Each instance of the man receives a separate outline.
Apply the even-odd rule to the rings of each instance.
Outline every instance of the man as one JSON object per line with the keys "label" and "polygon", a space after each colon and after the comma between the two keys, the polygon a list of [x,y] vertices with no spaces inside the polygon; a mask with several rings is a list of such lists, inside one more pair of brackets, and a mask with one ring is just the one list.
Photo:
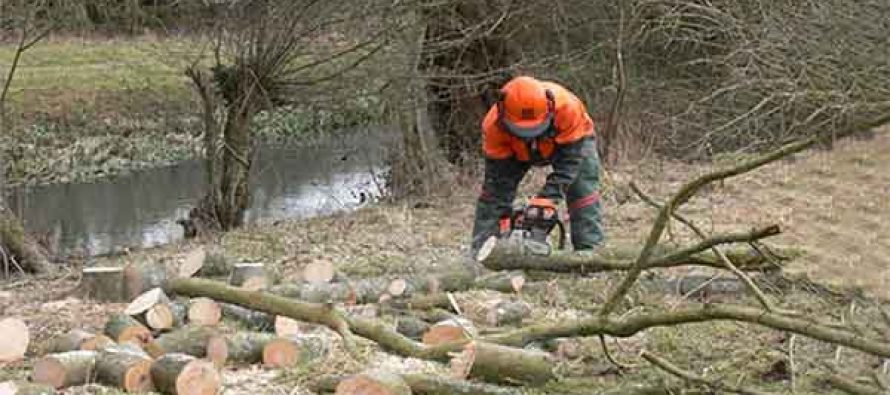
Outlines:
{"label": "man", "polygon": [[544,186],[530,202],[524,216],[525,220],[540,228],[549,230],[554,222],[556,206],[562,199],[566,200],[570,221],[572,246],[576,251],[593,249],[604,240],[602,225],[599,186],[599,161],[594,139],[594,124],[582,101],[565,88],[555,83],[542,81],[525,75],[513,79],[502,87],[497,103],[490,108],[482,123],[485,164],[484,186],[477,203],[473,232],[472,249],[476,250],[491,236],[498,232],[500,219],[510,214],[518,185],[531,166],[553,166]]}

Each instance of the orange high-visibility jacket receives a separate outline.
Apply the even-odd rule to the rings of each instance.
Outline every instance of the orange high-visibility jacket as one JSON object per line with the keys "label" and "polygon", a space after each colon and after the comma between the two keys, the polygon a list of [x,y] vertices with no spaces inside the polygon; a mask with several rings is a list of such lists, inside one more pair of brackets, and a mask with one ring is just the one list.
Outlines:
{"label": "orange high-visibility jacket", "polygon": [[[555,104],[554,134],[546,135],[538,138],[538,149],[543,159],[547,159],[551,157],[556,149],[556,145],[571,144],[594,134],[594,123],[589,115],[583,102],[567,89],[556,83],[544,81],[545,88],[553,92]],[[520,161],[529,161],[531,157],[526,142],[505,130],[499,125],[497,105],[493,105],[490,109],[482,122],[483,138],[483,149],[485,156],[491,159],[503,159],[514,158]]]}

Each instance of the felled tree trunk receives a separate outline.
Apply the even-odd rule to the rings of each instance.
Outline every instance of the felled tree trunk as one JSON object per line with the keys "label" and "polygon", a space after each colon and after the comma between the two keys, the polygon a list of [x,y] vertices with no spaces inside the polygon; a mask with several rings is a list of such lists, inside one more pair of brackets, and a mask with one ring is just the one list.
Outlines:
{"label": "felled tree trunk", "polygon": [[191,355],[197,357],[203,357],[206,355],[208,343],[212,337],[216,335],[216,331],[212,328],[204,326],[187,326],[176,331],[165,334],[145,346],[146,351],[153,357],[156,358],[168,353],[179,353]]}
{"label": "felled tree trunk", "polygon": [[412,395],[411,389],[402,377],[394,373],[382,370],[369,370],[364,372],[351,376],[341,381],[336,388],[335,394],[342,395],[363,394],[386,395]]}
{"label": "felled tree trunk", "polygon": [[49,355],[43,357],[34,364],[31,378],[33,382],[49,385],[57,389],[65,388],[83,384],[94,381],[95,375],[95,370],[98,354],[96,351],[85,351],[81,350]]}
{"label": "felled tree trunk", "polygon": [[150,373],[152,359],[143,351],[131,343],[121,345],[116,345],[105,348],[99,354],[96,365],[97,379],[100,383],[122,389],[128,392],[147,392],[153,390],[153,384]]}
{"label": "felled tree trunk", "polygon": [[133,341],[139,344],[147,344],[153,340],[151,331],[132,317],[125,314],[114,314],[109,316],[104,329],[104,334],[119,343],[124,343],[129,341]]}
{"label": "felled tree trunk", "polygon": [[223,317],[239,321],[249,329],[264,332],[274,330],[276,317],[266,313],[256,311],[239,306],[227,303],[221,303],[220,306]]}
{"label": "felled tree trunk", "polygon": [[536,385],[543,384],[555,379],[554,364],[549,358],[548,354],[481,342],[471,342],[465,346],[464,351],[451,360],[452,374],[457,378],[478,378],[489,382],[498,383]]}
{"label": "felled tree trunk", "polygon": [[59,353],[80,350],[99,350],[115,343],[112,339],[104,335],[98,335],[81,330],[75,329],[65,334],[59,335],[49,340],[44,348],[43,353],[48,354]]}
{"label": "felled tree trunk", "polygon": [[211,337],[207,344],[206,354],[208,359],[212,361],[218,367],[222,367],[228,363],[245,364],[254,364],[263,361],[264,350],[267,345],[278,338],[276,335],[270,333],[254,332],[239,332],[235,334],[226,336],[218,335]]}
{"label": "felled tree trunk", "polygon": [[425,344],[431,346],[462,341],[474,337],[478,334],[473,324],[468,320],[460,318],[453,318],[438,323],[432,326],[423,334],[422,341]]}
{"label": "felled tree trunk", "polygon": [[196,358],[190,355],[173,353],[164,355],[153,362],[150,372],[155,389],[163,394],[176,395],[190,395],[217,394],[221,386],[221,377],[212,362]]}
{"label": "felled tree trunk", "polygon": [[[476,383],[464,380],[426,374],[407,374],[403,373],[399,375],[411,389],[413,395],[421,395],[521,395],[521,390],[482,383]],[[322,377],[310,383],[310,389],[319,393],[334,392],[341,382],[353,376],[350,375],[331,375]]]}
{"label": "felled tree trunk", "polygon": [[265,366],[271,368],[284,368],[296,366],[298,364],[305,363],[325,355],[330,347],[326,343],[325,339],[319,336],[304,335],[293,337],[279,337],[266,344],[263,350],[262,359]]}

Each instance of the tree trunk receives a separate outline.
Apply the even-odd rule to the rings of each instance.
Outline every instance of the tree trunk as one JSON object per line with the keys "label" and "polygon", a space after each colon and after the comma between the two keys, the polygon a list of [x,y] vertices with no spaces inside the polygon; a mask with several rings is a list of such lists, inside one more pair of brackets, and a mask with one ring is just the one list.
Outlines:
{"label": "tree trunk", "polygon": [[99,350],[115,343],[112,339],[104,335],[98,335],[81,330],[75,329],[65,334],[59,335],[49,340],[43,350],[43,354],[49,354],[66,352],[80,350]]}
{"label": "tree trunk", "polygon": [[218,393],[222,382],[220,375],[211,362],[199,359],[189,355],[173,353],[165,355],[154,361],[150,371],[152,380],[157,391],[163,394],[172,395],[193,395],[214,394]]}
{"label": "tree trunk", "polygon": [[153,340],[151,331],[132,317],[124,314],[115,314],[108,317],[104,330],[105,335],[119,343],[124,343],[130,341],[134,341],[140,344],[145,344],[149,343]]}
{"label": "tree trunk", "polygon": [[212,361],[218,367],[224,366],[228,363],[245,364],[255,364],[263,360],[264,350],[268,344],[279,338],[275,335],[270,333],[254,332],[239,332],[232,335],[224,336],[218,335],[213,337],[208,341],[206,354],[208,359]]}
{"label": "tree trunk", "polygon": [[480,342],[472,342],[467,344],[463,352],[452,359],[451,364],[452,372],[456,378],[473,377],[496,383],[536,385],[544,384],[557,378],[554,372],[555,365],[550,359],[548,354]]}
{"label": "tree trunk", "polygon": [[337,386],[335,394],[342,395],[362,394],[375,395],[412,395],[411,389],[401,376],[394,373],[381,370],[369,370],[364,372],[351,376],[341,381]]}
{"label": "tree trunk", "polygon": [[57,389],[80,385],[93,381],[95,377],[95,369],[98,353],[94,351],[81,351],[83,350],[48,355],[40,359],[34,364],[32,372],[32,381],[38,383],[49,385]]}
{"label": "tree trunk", "polygon": [[131,344],[113,346],[103,349],[99,354],[96,366],[97,379],[100,383],[122,389],[127,392],[147,392],[153,389],[150,371],[152,359],[140,349]]}
{"label": "tree trunk", "polygon": [[165,334],[161,336],[156,340],[146,345],[145,348],[152,357],[156,358],[166,354],[175,353],[185,354],[197,357],[205,357],[209,341],[216,335],[216,331],[212,328],[204,326],[187,326],[176,331]]}

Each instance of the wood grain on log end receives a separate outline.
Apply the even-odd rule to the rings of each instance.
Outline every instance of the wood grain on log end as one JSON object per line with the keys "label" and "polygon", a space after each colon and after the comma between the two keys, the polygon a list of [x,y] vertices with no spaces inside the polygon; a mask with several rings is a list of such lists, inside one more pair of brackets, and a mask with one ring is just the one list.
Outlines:
{"label": "wood grain on log end", "polygon": [[17,361],[23,358],[27,350],[30,340],[30,335],[29,330],[25,322],[17,318],[5,318],[0,321],[0,350],[0,362],[10,362]]}

